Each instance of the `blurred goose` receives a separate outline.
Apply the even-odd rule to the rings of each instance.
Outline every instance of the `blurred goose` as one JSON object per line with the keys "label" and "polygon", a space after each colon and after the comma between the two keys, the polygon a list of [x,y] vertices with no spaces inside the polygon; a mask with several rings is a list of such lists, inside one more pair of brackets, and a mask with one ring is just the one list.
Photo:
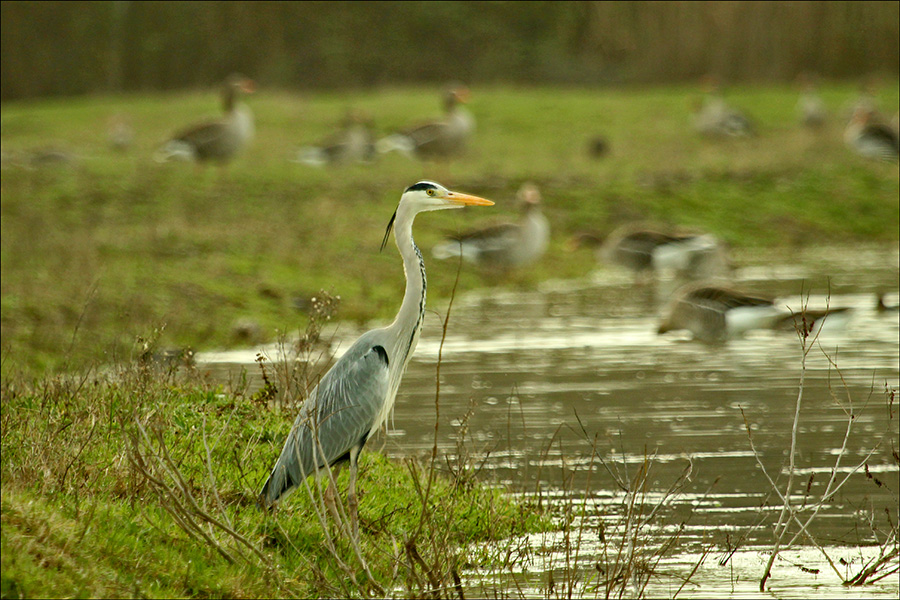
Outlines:
{"label": "blurred goose", "polygon": [[128,119],[122,115],[114,115],[107,121],[107,139],[110,149],[119,152],[127,152],[131,147],[134,140],[134,131]]}
{"label": "blurred goose", "polygon": [[590,157],[595,159],[599,159],[609,154],[610,146],[606,137],[602,136],[594,136],[588,141],[587,152]]}
{"label": "blurred goose", "polygon": [[843,118],[848,122],[859,112],[870,112],[875,120],[879,121],[883,120],[880,112],[878,99],[880,84],[879,78],[870,76],[864,78],[859,82],[858,91],[856,97],[843,105],[842,112]]}
{"label": "blurred goose", "polygon": [[717,237],[707,233],[696,233],[674,234],[634,225],[625,225],[616,229],[607,238],[591,233],[578,234],[570,243],[570,249],[586,246],[596,247],[598,261],[630,269],[638,277],[669,272],[688,279],[712,278],[726,276],[730,269],[726,246]]}
{"label": "blurred goose", "polygon": [[751,120],[741,112],[729,106],[722,97],[715,96],[709,96],[696,107],[694,118],[694,124],[697,131],[703,135],[710,137],[750,137],[755,135],[755,128]]}
{"label": "blurred goose", "polygon": [[196,161],[214,161],[225,163],[231,160],[250,142],[254,135],[254,119],[251,111],[240,99],[242,94],[255,92],[255,82],[240,75],[233,74],[225,82],[222,94],[224,113],[224,117],[218,120],[194,125],[176,134],[156,152],[155,158],[159,163],[171,160]]}
{"label": "blurred goose", "polygon": [[522,217],[516,223],[505,223],[472,231],[451,237],[433,248],[434,257],[442,260],[461,256],[466,260],[484,267],[505,270],[527,266],[540,259],[545,253],[549,243],[550,235],[549,223],[541,211],[541,194],[535,185],[529,183],[523,185],[519,190],[517,196],[522,209]]}
{"label": "blurred goose", "polygon": [[826,124],[828,117],[828,111],[824,102],[818,92],[818,87],[814,78],[808,75],[802,75],[800,78],[800,83],[802,87],[802,91],[796,106],[798,117],[802,126],[815,130],[821,129]]}
{"label": "blurred goose", "polygon": [[694,127],[700,134],[710,137],[747,137],[755,135],[755,127],[751,120],[742,112],[728,104],[722,95],[720,87],[714,78],[708,77],[704,83],[706,95],[694,105]]}
{"label": "blurred goose", "polygon": [[71,152],[57,146],[47,146],[28,149],[18,149],[8,150],[4,147],[0,153],[0,164],[4,168],[19,168],[28,170],[45,168],[68,167],[75,165],[79,157]]}
{"label": "blurred goose", "polygon": [[466,87],[459,86],[449,89],[444,96],[445,117],[441,119],[417,125],[377,141],[376,147],[379,153],[399,151],[409,156],[424,159],[446,158],[459,155],[465,151],[466,145],[475,128],[474,116],[462,105],[468,101],[469,91]]}
{"label": "blurred goose", "polygon": [[874,111],[870,109],[858,108],[854,113],[844,132],[844,142],[858,154],[867,158],[889,161],[896,161],[900,155],[900,143],[897,132],[891,127],[876,120]]}
{"label": "blurred goose", "polygon": [[880,313],[884,313],[889,312],[896,311],[900,310],[900,305],[896,304],[887,304],[885,301],[885,294],[882,292],[878,292],[876,299],[876,311]]}
{"label": "blurred goose", "polygon": [[357,111],[350,111],[344,118],[340,130],[334,133],[315,145],[302,148],[297,152],[295,161],[313,166],[322,166],[330,164],[343,164],[355,162],[368,162],[373,159],[375,152],[374,142],[371,126],[371,119]]}
{"label": "blurred goose", "polygon": [[793,329],[798,324],[805,322],[813,334],[822,326],[826,316],[843,321],[850,313],[849,307],[824,310],[807,310],[802,314],[792,313],[788,307],[777,306],[773,300],[730,288],[703,284],[691,284],[680,289],[664,308],[658,331],[660,335],[672,331],[689,330],[697,340],[715,343],[739,337],[749,330],[760,329]]}

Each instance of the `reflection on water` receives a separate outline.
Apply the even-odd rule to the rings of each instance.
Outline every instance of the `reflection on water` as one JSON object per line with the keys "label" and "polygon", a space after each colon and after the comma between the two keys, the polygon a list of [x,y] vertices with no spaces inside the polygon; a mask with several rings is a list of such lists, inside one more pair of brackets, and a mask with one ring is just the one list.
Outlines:
{"label": "reflection on water", "polygon": [[[436,360],[441,352],[439,445],[448,452],[464,452],[484,460],[479,476],[522,493],[585,497],[597,518],[613,518],[621,501],[612,473],[628,478],[647,457],[652,457],[650,491],[665,491],[690,464],[692,478],[668,507],[675,522],[690,522],[680,537],[681,561],[712,544],[722,547],[740,542],[742,550],[772,542],[771,526],[778,506],[766,475],[784,485],[802,364],[800,343],[794,332],[758,331],[719,347],[710,347],[676,334],[656,335],[656,315],[671,285],[637,287],[618,272],[602,271],[579,282],[549,281],[533,292],[482,290],[456,298],[442,347],[440,317],[429,313],[422,337],[399,392],[390,432],[369,442],[394,457],[429,453],[434,435]],[[824,504],[809,532],[823,546],[874,541],[885,522],[885,508],[895,520],[898,482],[896,417],[891,421],[884,390],[896,390],[900,381],[900,312],[876,312],[876,291],[887,291],[887,303],[898,303],[898,251],[894,249],[819,250],[793,257],[743,257],[750,267],[737,271],[738,286],[779,298],[796,311],[807,300],[811,308],[853,306],[853,318],[842,327],[826,328],[807,358],[797,442],[795,493],[798,502],[820,498],[833,476],[848,479]],[[253,377],[255,351],[244,357],[231,353],[198,355],[198,361],[223,373],[244,366]],[[898,589],[896,576],[882,582],[894,597]],[[761,567],[743,579],[759,579]],[[759,458],[751,450],[748,427]],[[737,587],[719,592],[740,595]]]}

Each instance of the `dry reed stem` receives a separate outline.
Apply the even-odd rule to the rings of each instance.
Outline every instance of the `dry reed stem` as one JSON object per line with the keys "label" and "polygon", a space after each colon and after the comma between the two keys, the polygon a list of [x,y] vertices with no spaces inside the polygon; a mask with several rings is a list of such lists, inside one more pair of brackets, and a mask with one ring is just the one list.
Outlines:
{"label": "dry reed stem", "polygon": [[[827,552],[809,532],[809,526],[829,499],[847,483],[853,475],[866,466],[867,462],[881,445],[881,441],[877,442],[857,464],[838,481],[838,473],[842,459],[846,453],[851,431],[857,415],[853,411],[853,401],[849,394],[849,388],[835,360],[822,348],[819,338],[821,325],[810,339],[813,324],[806,321],[808,294],[799,314],[799,323],[795,314],[795,327],[801,346],[801,364],[799,386],[791,432],[791,442],[789,450],[788,480],[783,494],[763,464],[760,455],[754,443],[750,425],[742,407],[741,411],[751,449],[757,464],[770,484],[771,488],[782,502],[782,509],[775,527],[776,535],[774,546],[767,561],[759,586],[761,592],[765,591],[765,584],[771,574],[771,569],[782,547],[790,521],[798,524],[798,530],[783,547],[790,548],[802,534],[817,548],[831,568],[846,586],[860,576],[848,579],[843,576]],[[795,460],[801,407],[805,383],[808,356],[814,346],[818,346],[829,362],[829,366],[835,369],[848,395],[846,408],[836,397],[830,384],[829,389],[831,396],[848,417],[841,448],[837,453],[829,479],[817,502],[811,505],[806,505],[812,480],[810,479],[803,505],[796,508],[791,502],[791,492],[796,471]],[[810,515],[804,522],[798,517],[803,510],[812,510]],[[884,563],[877,561],[879,565],[890,561],[889,557]],[[863,408],[869,404],[867,399]]]}

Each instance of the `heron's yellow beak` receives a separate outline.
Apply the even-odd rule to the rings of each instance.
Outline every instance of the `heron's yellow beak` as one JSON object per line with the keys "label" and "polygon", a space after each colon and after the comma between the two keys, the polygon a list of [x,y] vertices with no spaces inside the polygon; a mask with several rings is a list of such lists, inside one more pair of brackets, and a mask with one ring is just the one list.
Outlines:
{"label": "heron's yellow beak", "polygon": [[456,192],[449,191],[446,196],[446,200],[463,205],[470,205],[489,206],[494,205],[494,202],[477,196]]}

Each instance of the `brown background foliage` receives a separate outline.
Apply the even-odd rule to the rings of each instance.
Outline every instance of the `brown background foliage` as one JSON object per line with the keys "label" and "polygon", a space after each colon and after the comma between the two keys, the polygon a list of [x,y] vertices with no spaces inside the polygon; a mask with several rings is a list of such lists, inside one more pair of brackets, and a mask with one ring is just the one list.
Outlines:
{"label": "brown background foliage", "polygon": [[809,71],[834,80],[881,73],[895,76],[900,68],[900,2],[821,1],[695,2],[212,2],[78,2],[2,1],[2,99],[207,86],[232,71],[241,71],[272,87],[338,89],[457,79],[468,83],[563,84],[592,85],[691,81],[710,73],[728,82],[783,81]]}

